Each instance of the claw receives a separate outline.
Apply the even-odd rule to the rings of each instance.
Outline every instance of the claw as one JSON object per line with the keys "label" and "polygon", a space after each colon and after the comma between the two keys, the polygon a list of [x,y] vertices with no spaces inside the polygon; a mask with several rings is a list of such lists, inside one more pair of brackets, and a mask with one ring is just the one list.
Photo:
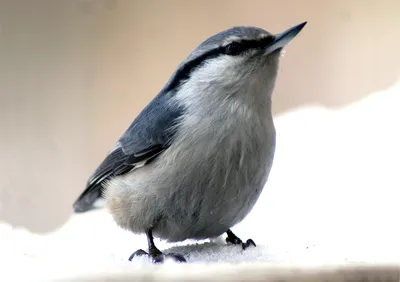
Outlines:
{"label": "claw", "polygon": [[256,244],[255,243],[252,239],[248,239],[245,243],[230,230],[229,230],[226,232],[228,236],[226,239],[226,242],[229,243],[236,245],[242,245],[243,250],[244,250],[251,246],[252,244],[255,248]]}
{"label": "claw", "polygon": [[172,258],[175,262],[182,263],[187,262],[183,255],[175,253],[172,253],[164,254],[160,252],[161,253],[153,253],[153,254],[145,252],[145,251],[140,249],[136,251],[129,257],[129,261],[132,261],[133,258],[143,256],[149,256],[147,257],[151,258],[152,262],[156,264],[161,263],[159,264],[163,263],[166,258]]}
{"label": "claw", "polygon": [[246,249],[252,245],[255,247],[256,247],[256,246],[255,242],[251,239],[249,239],[245,242],[247,243],[242,243],[242,247],[244,251]]}
{"label": "claw", "polygon": [[146,233],[148,241],[149,252],[148,253],[141,249],[140,249],[136,251],[129,257],[129,261],[131,261],[135,257],[143,256],[147,256],[152,259],[153,264],[154,263],[163,263],[166,257],[170,257],[171,258],[175,261],[180,263],[185,262],[186,262],[186,260],[183,255],[172,253],[164,254],[155,246],[151,229],[146,232]]}
{"label": "claw", "polygon": [[141,249],[138,250],[131,254],[131,255],[128,260],[131,261],[132,261],[133,258],[136,257],[142,256],[149,255],[148,253]]}
{"label": "claw", "polygon": [[164,256],[168,257],[171,257],[172,258],[177,262],[182,263],[187,262],[183,255],[175,253],[169,253]]}

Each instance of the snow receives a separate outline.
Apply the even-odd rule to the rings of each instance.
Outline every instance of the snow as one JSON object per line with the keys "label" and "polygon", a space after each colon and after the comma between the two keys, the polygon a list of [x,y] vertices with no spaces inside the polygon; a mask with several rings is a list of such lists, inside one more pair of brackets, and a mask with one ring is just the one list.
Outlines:
{"label": "snow", "polygon": [[191,269],[192,278],[209,269],[219,270],[249,266],[257,274],[257,266],[266,269],[270,265],[322,266],[355,263],[384,264],[400,262],[400,230],[398,216],[400,212],[399,196],[400,180],[398,173],[400,158],[400,138],[398,122],[400,118],[400,83],[386,90],[372,94],[363,100],[342,108],[328,109],[321,107],[306,107],[287,113],[276,118],[277,135],[277,150],[274,165],[268,182],[259,200],[250,215],[241,223],[233,228],[234,233],[244,240],[252,238],[258,246],[242,252],[240,247],[225,245],[223,237],[216,240],[199,242],[188,241],[170,245],[156,239],[156,244],[161,250],[180,252],[187,257],[189,265],[180,265],[167,261],[164,265],[154,266],[146,259],[127,260],[132,252],[147,245],[145,236],[134,235],[117,227],[108,213],[103,210],[72,216],[60,229],[45,235],[34,234],[20,228],[15,228],[4,222],[0,224],[0,262],[3,267],[0,277],[14,278],[3,281],[55,281],[62,278],[71,281],[80,275],[108,276],[116,270],[125,273],[151,273],[157,269],[162,272],[164,278]]}

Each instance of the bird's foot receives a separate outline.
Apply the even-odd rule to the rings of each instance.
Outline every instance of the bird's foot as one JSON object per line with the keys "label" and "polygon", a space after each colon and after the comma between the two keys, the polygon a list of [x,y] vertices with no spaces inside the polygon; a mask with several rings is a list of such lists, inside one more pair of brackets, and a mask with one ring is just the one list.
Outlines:
{"label": "bird's foot", "polygon": [[183,255],[182,255],[175,253],[171,253],[165,254],[160,251],[157,249],[153,249],[148,253],[141,249],[140,249],[136,251],[129,257],[129,262],[130,260],[131,262],[134,257],[147,256],[151,258],[153,263],[163,263],[165,259],[170,258],[171,258],[176,262],[183,263],[181,262],[186,262],[186,260]]}
{"label": "bird's foot", "polygon": [[241,245],[243,250],[247,249],[248,247],[252,246],[256,247],[256,246],[255,242],[251,239],[249,239],[245,242],[244,242],[231,231],[229,230],[227,231],[228,237],[226,238],[226,242],[235,245]]}

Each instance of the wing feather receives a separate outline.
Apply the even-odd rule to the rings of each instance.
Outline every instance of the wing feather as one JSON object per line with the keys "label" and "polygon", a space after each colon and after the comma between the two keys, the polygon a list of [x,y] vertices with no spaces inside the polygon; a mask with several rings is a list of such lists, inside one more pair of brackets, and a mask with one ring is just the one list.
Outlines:
{"label": "wing feather", "polygon": [[105,181],[115,176],[126,174],[140,165],[145,165],[155,159],[164,151],[168,148],[177,130],[177,125],[183,114],[182,108],[172,101],[171,93],[161,93],[141,112],[126,131],[121,137],[114,148],[109,153],[90,177],[84,190],[75,202],[73,206],[75,212],[84,212],[94,208],[94,204],[98,199],[102,197],[102,188]]}

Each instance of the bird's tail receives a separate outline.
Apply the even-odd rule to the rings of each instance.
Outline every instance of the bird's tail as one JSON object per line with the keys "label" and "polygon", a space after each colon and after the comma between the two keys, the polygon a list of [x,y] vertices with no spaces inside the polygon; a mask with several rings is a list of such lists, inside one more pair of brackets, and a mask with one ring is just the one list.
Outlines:
{"label": "bird's tail", "polygon": [[95,209],[104,207],[104,199],[102,195],[102,184],[101,183],[92,186],[88,186],[81,194],[74,203],[73,205],[73,209],[75,213],[81,213],[89,211]]}

